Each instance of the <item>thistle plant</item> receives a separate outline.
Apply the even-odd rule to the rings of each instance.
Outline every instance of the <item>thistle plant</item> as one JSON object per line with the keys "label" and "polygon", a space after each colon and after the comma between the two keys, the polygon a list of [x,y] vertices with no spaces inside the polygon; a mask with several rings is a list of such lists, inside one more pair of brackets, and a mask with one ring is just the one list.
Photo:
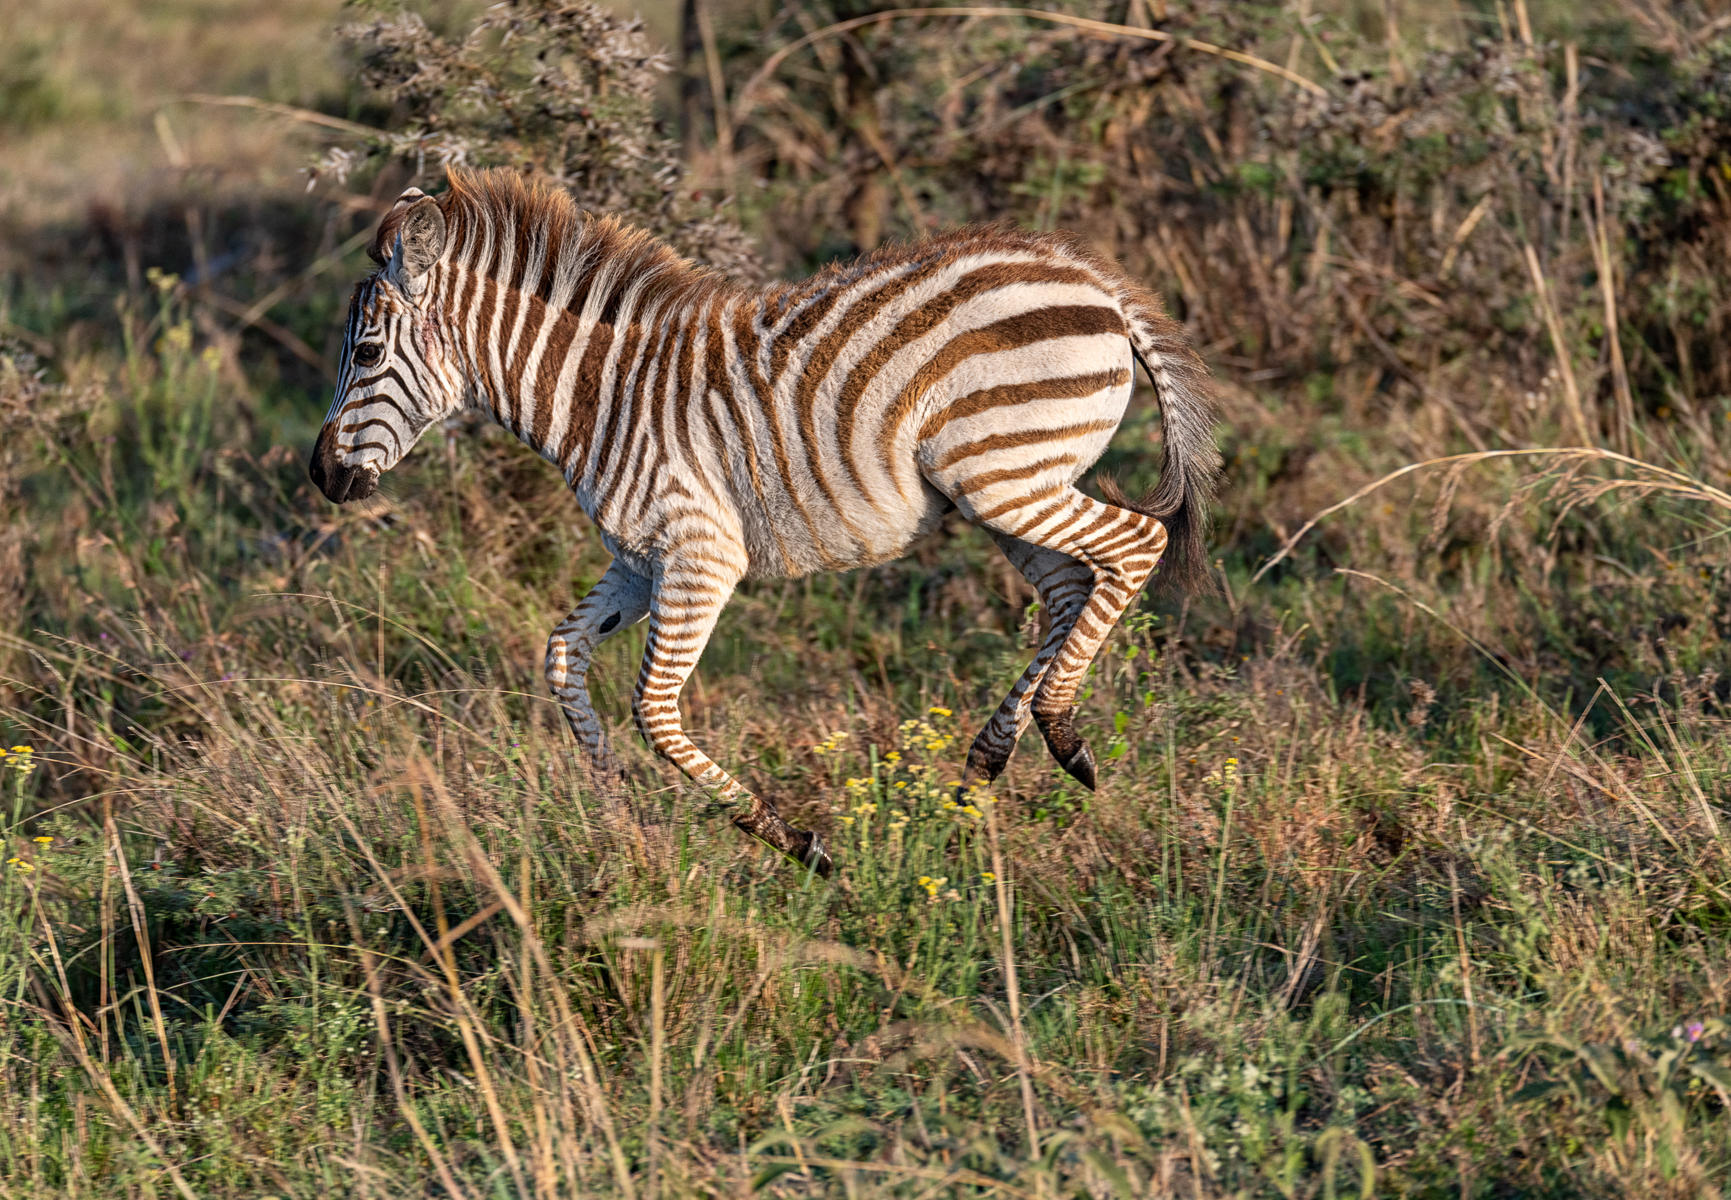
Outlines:
{"label": "thistle plant", "polygon": [[670,240],[679,250],[735,275],[761,276],[761,268],[741,229],[712,203],[692,193],[676,143],[664,134],[653,113],[654,93],[671,64],[645,32],[642,21],[585,1],[509,0],[484,8],[468,27],[448,34],[435,31],[419,13],[389,4],[356,5],[371,17],[345,25],[339,32],[358,60],[360,84],[392,108],[389,124],[373,136],[334,146],[318,161],[313,175],[340,183],[390,162],[407,163],[416,179],[435,179],[444,166],[507,166],[536,173],[570,190],[584,209],[621,216]]}

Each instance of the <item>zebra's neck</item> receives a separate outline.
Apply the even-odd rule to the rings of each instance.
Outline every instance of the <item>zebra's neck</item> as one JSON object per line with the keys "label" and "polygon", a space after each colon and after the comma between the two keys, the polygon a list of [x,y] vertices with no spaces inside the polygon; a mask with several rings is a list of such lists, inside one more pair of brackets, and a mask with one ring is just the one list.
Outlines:
{"label": "zebra's neck", "polygon": [[607,427],[607,411],[638,357],[632,349],[650,332],[640,327],[717,293],[720,285],[647,234],[606,218],[584,217],[561,211],[538,211],[519,194],[460,198],[453,206],[454,235],[436,300],[469,384],[471,401],[562,470],[574,485]]}

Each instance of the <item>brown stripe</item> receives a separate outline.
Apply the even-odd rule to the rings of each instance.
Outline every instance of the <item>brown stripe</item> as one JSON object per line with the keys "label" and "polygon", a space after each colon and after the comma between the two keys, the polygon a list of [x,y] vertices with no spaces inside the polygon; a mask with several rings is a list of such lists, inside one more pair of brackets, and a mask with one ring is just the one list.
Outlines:
{"label": "brown stripe", "polygon": [[1025,534],[1053,516],[1065,510],[1072,502],[1069,495],[1070,489],[1066,487],[1052,489],[1026,497],[1019,505],[1011,504],[1003,506],[1006,511],[1014,507],[1026,507],[1036,501],[1043,500],[1055,495],[1061,495],[1060,499],[1035,513],[1031,518],[1025,521],[1013,532],[1012,536],[1025,539]]}
{"label": "brown stripe", "polygon": [[504,286],[511,290],[521,290],[525,279],[531,246],[533,239],[533,231],[514,223],[512,227],[512,260],[503,279]]}
{"label": "brown stripe", "polygon": [[[975,513],[975,520],[981,523],[986,523],[1008,513],[1068,490],[1068,487],[1053,487],[1032,494],[1007,501],[991,509]],[[1047,515],[1062,508],[1067,501],[1060,501],[1059,504],[1047,510]],[[1031,524],[1025,525],[1024,529],[1031,528],[1040,522],[1036,521]],[[1021,532],[1015,532],[1011,535],[1020,538]]]}
{"label": "brown stripe", "polygon": [[1011,433],[986,436],[952,447],[932,464],[932,470],[942,470],[966,459],[990,452],[1036,445],[1112,430],[1119,424],[1116,420],[1096,420],[1052,428],[1020,430]]}
{"label": "brown stripe", "polygon": [[596,325],[589,333],[576,375],[574,387],[568,400],[569,412],[558,460],[563,469],[569,470],[572,455],[580,447],[586,452],[592,438],[598,414],[600,385],[604,363],[614,336],[614,330],[608,325]]}
{"label": "brown stripe", "polygon": [[450,246],[462,248],[452,255],[452,266],[465,266],[469,248],[469,223],[466,210],[462,205],[441,203],[447,223],[447,241]]}
{"label": "brown stripe", "polygon": [[548,332],[547,341],[532,389],[535,401],[535,413],[530,443],[537,451],[544,451],[550,431],[551,419],[558,399],[555,395],[558,379],[566,362],[578,325],[577,314],[567,311],[553,313],[553,326]]}
{"label": "brown stripe", "polygon": [[701,414],[709,434],[710,444],[723,475],[722,482],[724,491],[731,490],[733,467],[728,440],[721,429],[717,415],[717,399],[721,392],[712,389],[702,397]]}
{"label": "brown stripe", "polygon": [[[1012,349],[1059,338],[1124,332],[1123,318],[1115,309],[1104,306],[1057,306],[1017,314],[955,338],[921,368],[904,387],[880,430],[880,450],[888,470],[890,449],[903,422],[926,393],[962,362],[977,355]],[[951,414],[980,392],[948,407]],[[1121,367],[1109,375],[1114,379],[1126,373]],[[922,426],[921,436],[928,436]]]}
{"label": "brown stripe", "polygon": [[[963,275],[940,294],[911,311],[852,368],[837,400],[838,437],[842,458],[857,489],[868,495],[852,449],[857,404],[875,377],[902,349],[938,329],[961,304],[1001,288],[1025,283],[1056,284],[1092,282],[1090,276],[1082,271],[1045,262],[1011,262],[996,262]],[[1018,322],[1034,314],[1058,314],[1065,309],[1043,307],[958,336],[939,351],[936,361],[960,342],[1002,329],[1006,335]],[[886,472],[890,469],[890,447],[886,444],[880,448]],[[1008,349],[1023,342],[1041,340],[1037,335],[1001,346]],[[1110,310],[1123,328],[1115,310]]]}
{"label": "brown stripe", "polygon": [[503,422],[503,417],[493,388],[491,342],[490,336],[491,316],[498,297],[498,288],[489,276],[481,279],[479,310],[477,316],[477,334],[481,375],[486,385],[489,399],[495,418]]}
{"label": "brown stripe", "polygon": [[[780,480],[786,493],[806,528],[809,542],[816,550],[825,569],[834,569],[841,564],[830,555],[824,545],[819,531],[797,487],[780,422],[775,395],[759,361],[760,346],[751,306],[742,304],[735,326],[741,356],[745,362],[755,395],[768,423],[772,447]],[[776,540],[790,571],[794,568],[780,534],[776,531]],[[777,524],[771,515],[770,522],[773,531]]]}
{"label": "brown stripe", "polygon": [[478,343],[478,339],[472,342],[470,338],[469,323],[479,299],[482,279],[471,270],[466,267],[462,273],[461,286],[454,295],[455,318],[454,322],[455,336],[467,348]]}
{"label": "brown stripe", "polygon": [[700,334],[704,336],[703,365],[707,366],[709,359],[708,329],[718,301],[711,299],[693,313],[685,357],[682,362],[681,373],[685,388],[685,394],[677,405],[676,415],[679,443],[678,450],[695,464],[698,457],[691,438],[690,413],[693,406],[703,403],[707,376],[699,376],[696,343]]}
{"label": "brown stripe", "polygon": [[[942,270],[951,260],[941,253],[852,303],[839,322],[820,342],[803,366],[795,402],[810,471],[838,519],[860,546],[868,545],[864,536],[846,517],[837,494],[824,470],[818,445],[814,406],[819,386],[829,374],[841,350],[852,336],[891,302]],[[856,285],[849,285],[845,290],[851,295]],[[838,428],[846,427],[838,413]]]}
{"label": "brown stripe", "polygon": [[635,322],[626,328],[617,361],[611,393],[605,397],[605,403],[597,405],[592,441],[585,454],[596,461],[598,473],[605,469],[603,465],[612,448],[610,442],[632,398],[628,389],[628,380],[639,354],[642,326]]}
{"label": "brown stripe", "polygon": [[[771,516],[769,501],[765,493],[759,462],[755,430],[749,419],[749,412],[740,400],[729,374],[729,384],[722,392],[744,446],[750,482],[767,525],[774,539],[785,570],[790,574],[794,573],[794,565],[776,521]],[[730,333],[738,338],[740,331],[740,317],[736,317],[733,329],[721,331],[725,339]],[[754,392],[758,373],[754,362],[747,362],[747,375],[753,379]],[[744,361],[746,352],[742,345],[735,343],[734,348],[736,355]],[[742,315],[749,332],[749,317],[745,312],[746,306],[742,305]],[[763,396],[759,392],[755,399],[761,408]],[[753,335],[750,349],[755,353],[756,341]]]}
{"label": "brown stripe", "polygon": [[955,485],[957,493],[966,494],[997,483],[1029,479],[1051,469],[1077,463],[1074,455],[1058,455],[1019,467],[990,470],[962,481]]}
{"label": "brown stripe", "polygon": [[919,434],[921,442],[929,439],[952,420],[970,417],[995,407],[1027,403],[1040,400],[1078,398],[1129,383],[1129,371],[1123,368],[1108,371],[1005,385],[981,390],[960,398],[938,412],[933,413],[922,425]]}
{"label": "brown stripe", "polygon": [[882,279],[885,274],[908,265],[908,259],[880,264],[851,278],[843,278],[840,274],[822,275],[807,283],[827,289],[799,312],[786,327],[776,333],[772,356],[771,378],[779,379],[786,366],[787,359],[800,342],[814,330],[841,300],[870,290],[869,285]]}
{"label": "brown stripe", "polygon": [[799,343],[814,330],[848,292],[849,288],[837,282],[832,284],[828,291],[808,304],[782,329],[776,332],[771,359],[771,377],[778,380],[786,368],[788,359]]}
{"label": "brown stripe", "polygon": [[[1086,516],[1086,511],[1078,507],[1072,507],[1070,511],[1062,516],[1058,523],[1044,535],[1045,544],[1056,546],[1061,538]],[[1056,508],[1047,510],[1042,516],[1041,521],[1056,513]],[[1070,544],[1075,544],[1072,537]],[[1028,528],[1034,528],[1033,523]]]}
{"label": "brown stripe", "polygon": [[527,305],[522,332],[507,368],[507,377],[516,398],[515,431],[520,435],[525,431],[523,424],[525,418],[539,415],[528,410],[529,406],[535,404],[536,398],[533,381],[525,378],[528,357],[542,327],[549,317],[546,306],[536,295],[515,291],[506,326],[508,330],[515,321],[515,314],[522,306]]}
{"label": "brown stripe", "polygon": [[1118,518],[1118,513],[1107,506],[1101,506],[1104,510],[1089,524],[1073,536],[1079,541],[1090,537],[1099,530]]}
{"label": "brown stripe", "polygon": [[[681,312],[678,317],[677,334],[665,368],[666,378],[662,391],[661,402],[653,405],[650,416],[650,443],[663,462],[667,459],[666,449],[665,410],[669,407],[680,408],[687,389],[687,379],[692,355],[691,342],[695,334],[689,312]],[[645,484],[645,498],[659,490],[652,481]]]}
{"label": "brown stripe", "polygon": [[[665,409],[670,403],[675,403],[682,386],[678,373],[681,363],[689,355],[688,344],[690,332],[683,322],[684,313],[667,317],[670,334],[661,359],[662,376],[659,383],[658,395],[652,398],[648,415],[648,435],[644,443],[644,458],[651,453],[663,457]],[[633,474],[633,491],[642,476]],[[634,470],[640,469],[647,464],[640,459]]]}
{"label": "brown stripe", "polygon": [[[616,393],[621,401],[612,428],[611,445],[604,460],[597,463],[597,485],[607,493],[602,506],[616,511],[624,500],[630,476],[620,468],[629,463],[628,452],[640,442],[645,426],[645,412],[653,407],[655,382],[659,380],[662,355],[669,340],[670,327],[660,321],[661,312],[644,314],[652,331],[638,346],[637,360],[621,381]],[[633,331],[641,327],[641,322],[633,321]]]}
{"label": "brown stripe", "polygon": [[567,221],[550,221],[547,236],[547,246],[539,278],[535,281],[534,292],[544,303],[551,302],[553,285],[557,275],[560,262],[567,248],[568,236],[574,223]]}

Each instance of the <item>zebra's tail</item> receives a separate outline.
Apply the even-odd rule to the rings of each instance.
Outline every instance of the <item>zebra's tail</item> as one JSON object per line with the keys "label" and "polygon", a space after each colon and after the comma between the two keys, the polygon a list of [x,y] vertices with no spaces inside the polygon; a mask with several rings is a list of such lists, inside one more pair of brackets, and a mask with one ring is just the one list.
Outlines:
{"label": "zebra's tail", "polygon": [[1132,352],[1149,376],[1161,408],[1163,443],[1162,473],[1156,486],[1140,498],[1128,498],[1109,476],[1096,480],[1106,502],[1156,518],[1165,526],[1169,540],[1156,580],[1165,589],[1180,591],[1196,587],[1207,578],[1206,534],[1221,461],[1214,439],[1215,408],[1206,366],[1185,337],[1181,324],[1164,314],[1150,298],[1128,307]]}

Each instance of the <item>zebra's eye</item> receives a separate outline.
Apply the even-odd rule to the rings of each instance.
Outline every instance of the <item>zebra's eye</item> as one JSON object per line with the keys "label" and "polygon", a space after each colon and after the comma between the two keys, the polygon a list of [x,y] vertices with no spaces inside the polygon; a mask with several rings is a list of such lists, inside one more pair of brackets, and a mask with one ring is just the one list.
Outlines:
{"label": "zebra's eye", "polygon": [[355,348],[352,357],[356,365],[363,367],[369,367],[376,366],[383,358],[383,347],[376,343],[363,343]]}

